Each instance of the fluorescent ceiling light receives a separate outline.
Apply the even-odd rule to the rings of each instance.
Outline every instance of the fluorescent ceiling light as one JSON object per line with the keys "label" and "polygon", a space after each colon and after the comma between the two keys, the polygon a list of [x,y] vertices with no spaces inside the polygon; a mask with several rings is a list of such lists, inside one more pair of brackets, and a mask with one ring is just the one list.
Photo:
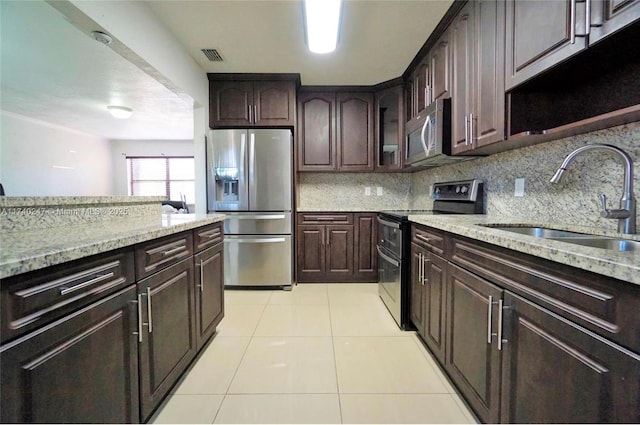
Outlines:
{"label": "fluorescent ceiling light", "polygon": [[133,112],[131,108],[120,106],[109,105],[107,108],[113,117],[119,119],[126,119],[130,118]]}
{"label": "fluorescent ceiling light", "polygon": [[337,43],[340,20],[342,0],[304,0],[304,7],[306,27],[307,44],[310,51],[316,53],[328,53],[335,50]]}

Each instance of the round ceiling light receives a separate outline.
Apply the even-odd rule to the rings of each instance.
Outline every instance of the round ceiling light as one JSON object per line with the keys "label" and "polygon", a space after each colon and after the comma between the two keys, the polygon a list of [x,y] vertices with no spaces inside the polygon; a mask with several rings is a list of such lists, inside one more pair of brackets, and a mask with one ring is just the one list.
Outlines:
{"label": "round ceiling light", "polygon": [[133,112],[134,111],[130,108],[122,106],[109,105],[107,108],[113,117],[119,119],[126,119],[130,118]]}
{"label": "round ceiling light", "polygon": [[92,31],[91,34],[95,40],[107,45],[111,44],[113,40],[111,36],[101,31]]}

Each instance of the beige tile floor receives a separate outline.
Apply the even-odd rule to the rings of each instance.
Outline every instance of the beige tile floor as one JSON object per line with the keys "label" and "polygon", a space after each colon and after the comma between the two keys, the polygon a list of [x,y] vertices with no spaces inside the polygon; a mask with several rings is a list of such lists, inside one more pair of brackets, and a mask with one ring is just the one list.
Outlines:
{"label": "beige tile floor", "polygon": [[300,284],[291,291],[253,290],[225,290],[225,316],[212,340],[152,418],[152,423],[477,423],[475,419],[414,333],[400,331],[377,295],[377,284]]}

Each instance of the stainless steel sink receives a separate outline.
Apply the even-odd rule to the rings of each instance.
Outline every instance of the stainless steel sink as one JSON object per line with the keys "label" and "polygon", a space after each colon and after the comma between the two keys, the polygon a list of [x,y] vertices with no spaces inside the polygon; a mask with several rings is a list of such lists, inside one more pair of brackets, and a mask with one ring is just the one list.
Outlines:
{"label": "stainless steel sink", "polygon": [[549,238],[563,238],[567,237],[572,238],[579,238],[583,237],[590,238],[595,237],[592,235],[575,232],[559,230],[541,227],[531,227],[507,225],[484,225],[487,227],[519,234],[548,239]]}
{"label": "stainless steel sink", "polygon": [[624,239],[618,239],[603,237],[577,238],[547,238],[549,239],[573,244],[602,249],[606,249],[621,252],[633,252],[640,251],[640,242]]}

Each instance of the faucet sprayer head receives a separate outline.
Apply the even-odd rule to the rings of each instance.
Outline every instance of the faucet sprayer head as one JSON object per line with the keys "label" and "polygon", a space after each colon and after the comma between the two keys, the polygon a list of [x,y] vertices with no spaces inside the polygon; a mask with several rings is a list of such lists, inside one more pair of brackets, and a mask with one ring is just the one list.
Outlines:
{"label": "faucet sprayer head", "polygon": [[554,175],[550,180],[551,183],[558,183],[561,181],[563,174],[566,170],[565,168],[559,168]]}

